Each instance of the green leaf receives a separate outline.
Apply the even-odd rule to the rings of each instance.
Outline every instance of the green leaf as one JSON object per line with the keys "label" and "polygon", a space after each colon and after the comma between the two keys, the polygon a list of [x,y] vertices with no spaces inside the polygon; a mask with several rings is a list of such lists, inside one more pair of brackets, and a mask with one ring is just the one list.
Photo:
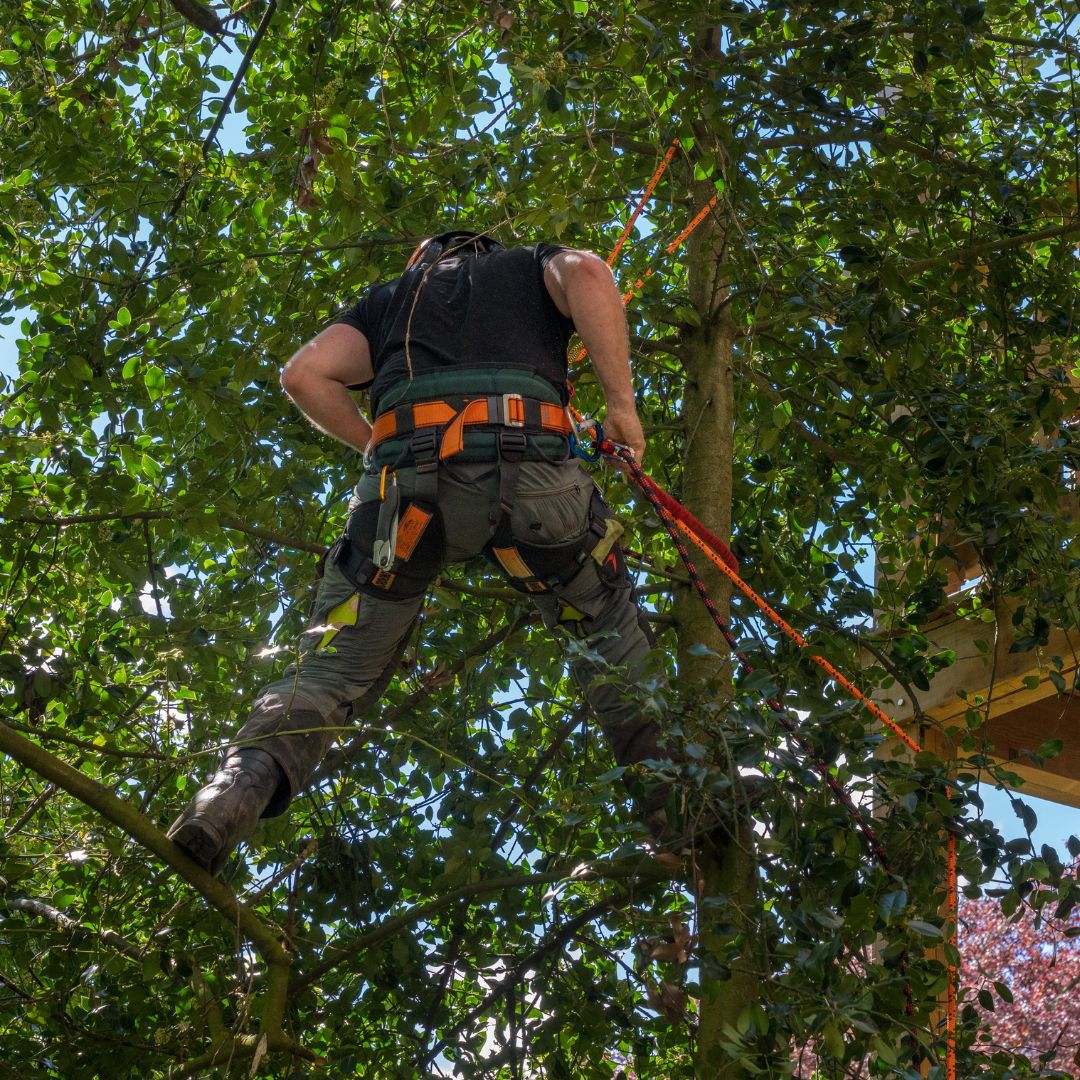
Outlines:
{"label": "green leaf", "polygon": [[941,940],[944,936],[942,930],[938,927],[930,923],[919,920],[911,920],[907,922],[907,927],[923,937]]}
{"label": "green leaf", "polygon": [[84,357],[73,355],[67,358],[65,362],[67,369],[76,379],[84,382],[92,379],[94,375],[93,369]]}
{"label": "green leaf", "polygon": [[150,365],[146,370],[143,377],[144,383],[151,399],[155,400],[161,397],[165,388],[165,376],[163,370],[154,365]]}
{"label": "green leaf", "polygon": [[906,909],[908,899],[906,890],[901,889],[890,892],[884,895],[879,903],[878,911],[881,917],[887,921],[898,917]]}
{"label": "green leaf", "polygon": [[1035,756],[1039,758],[1048,760],[1058,757],[1062,752],[1064,748],[1064,740],[1054,738],[1044,742],[1035,750]]}

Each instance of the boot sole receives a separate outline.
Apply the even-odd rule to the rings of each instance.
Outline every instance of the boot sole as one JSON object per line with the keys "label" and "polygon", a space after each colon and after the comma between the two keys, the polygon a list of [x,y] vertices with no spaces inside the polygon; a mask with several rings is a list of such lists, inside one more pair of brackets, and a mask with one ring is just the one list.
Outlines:
{"label": "boot sole", "polygon": [[209,872],[213,873],[221,848],[221,844],[216,831],[209,828],[197,819],[188,819],[175,824],[167,834],[168,838],[185,851],[192,859]]}

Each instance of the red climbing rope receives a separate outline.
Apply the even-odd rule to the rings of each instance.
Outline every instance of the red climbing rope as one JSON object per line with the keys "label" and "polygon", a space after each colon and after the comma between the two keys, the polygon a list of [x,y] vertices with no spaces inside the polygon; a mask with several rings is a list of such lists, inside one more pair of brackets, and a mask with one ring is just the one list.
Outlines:
{"label": "red climbing rope", "polygon": [[[739,564],[736,558],[725,543],[705,526],[695,515],[642,472],[639,484],[652,501],[661,505],[675,522],[712,558],[719,558],[730,572],[737,574]],[[603,442],[600,447],[603,452]]]}
{"label": "red climbing rope", "polygon": [[[631,452],[602,438],[597,444],[601,452],[622,462],[659,516],[678,551],[696,591],[745,674],[753,673],[754,668],[718,609],[680,536],[680,529],[747,595],[794,641],[805,649],[808,643],[749,587],[723,557],[718,554],[685,523],[675,518],[658,496],[659,487],[645,475]],[[809,760],[858,828],[884,871],[893,876],[897,874],[882,843],[865,815],[833,774],[828,764],[803,737],[781,702],[772,696],[764,701],[804,757]],[[812,654],[810,659],[822,661],[820,665],[872,710],[881,711],[826,661]],[[911,1016],[915,1013],[912,986],[904,982],[905,1014]],[[917,751],[919,747],[886,717],[886,722]],[[906,977],[906,960],[901,959],[900,973]]]}
{"label": "red climbing rope", "polygon": [[[645,474],[630,452],[606,440],[600,440],[599,447],[601,452],[622,462],[663,522],[689,574],[692,584],[745,674],[751,673],[754,668],[715,604],[679,532],[687,536],[800,647],[808,647],[808,643],[747,585],[732,567],[734,556],[721,544],[730,561],[717,552],[687,524],[674,516],[668,508],[667,502],[678,503]],[[804,739],[785,707],[776,698],[766,698],[766,704],[804,755],[811,760],[824,781],[849,813],[882,866],[890,874],[895,872],[884,848],[862,810],[855,804],[823,760]],[[821,660],[821,665],[846,688],[852,688],[855,696],[879,712],[879,708],[870,702],[825,660],[811,653],[811,659]],[[903,738],[918,751],[918,746],[896,727]],[[885,717],[890,726],[897,727]]]}
{"label": "red climbing rope", "polygon": [[[691,513],[645,474],[630,452],[603,439],[598,443],[601,452],[624,463],[631,476],[658,514],[677,549],[695,588],[743,671],[749,675],[753,668],[712,599],[680,535],[684,534],[783,633],[801,649],[810,649],[809,643],[738,575],[738,564],[732,552]],[[863,814],[832,774],[827,765],[803,739],[781,703],[772,697],[766,703],[802,753],[810,760],[831,790],[853,819],[883,869],[890,874],[896,873],[883,846]],[[922,751],[920,745],[827,660],[811,651],[807,657],[847,691],[893,734],[915,753]],[[947,960],[946,1023],[946,1080],[956,1080],[957,969]],[[946,917],[951,927],[950,943],[955,949],[958,901],[956,836],[950,831],[946,835]],[[906,1012],[910,1016],[914,1010],[910,986],[905,986]]]}
{"label": "red climbing rope", "polygon": [[[695,588],[744,673],[754,670],[709,594],[679,533],[690,539],[768,619],[802,650],[809,650],[809,643],[749,586],[738,574],[738,563],[728,546],[683,506],[646,475],[628,451],[598,437],[598,450],[621,460],[663,522],[688,571]],[[777,699],[765,700],[796,745],[814,765],[839,802],[846,808],[886,873],[894,873],[885,850],[865,816],[799,732],[797,726]],[[921,746],[824,657],[809,651],[807,657],[866,708],[872,716],[916,754]],[[946,1020],[946,1080],[956,1080],[956,968],[948,961]],[[651,178],[606,263],[612,267],[634,224],[670,162],[679,142],[675,139]],[[947,883],[946,912],[952,928],[950,942],[955,948],[957,905],[956,837],[949,831],[946,838]],[[673,254],[718,204],[718,194],[713,196],[665,249],[665,254]],[[622,297],[625,307],[655,271],[651,266]],[[906,1013],[910,1016],[914,1010],[911,985],[905,985]],[[582,346],[571,361],[575,363],[583,359],[587,352]],[[580,424],[582,417],[571,409]],[[906,962],[900,966],[906,974]]]}

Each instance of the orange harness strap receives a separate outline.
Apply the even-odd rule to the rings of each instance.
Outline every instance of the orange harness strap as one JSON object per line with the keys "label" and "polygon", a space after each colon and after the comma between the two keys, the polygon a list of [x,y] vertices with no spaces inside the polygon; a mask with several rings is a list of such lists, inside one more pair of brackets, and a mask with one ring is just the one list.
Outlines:
{"label": "orange harness strap", "polygon": [[[526,419],[526,406],[529,401],[539,408],[539,431],[569,436],[572,426],[563,407],[547,402],[524,398],[520,395],[510,394],[470,399],[460,409],[444,401],[431,401],[410,405],[412,425],[403,435],[423,428],[446,427],[440,446],[439,458],[445,460],[464,450],[464,429],[468,426],[484,425],[505,427],[517,430],[529,428]],[[372,448],[398,435],[398,410],[391,409],[378,417],[373,424]]]}

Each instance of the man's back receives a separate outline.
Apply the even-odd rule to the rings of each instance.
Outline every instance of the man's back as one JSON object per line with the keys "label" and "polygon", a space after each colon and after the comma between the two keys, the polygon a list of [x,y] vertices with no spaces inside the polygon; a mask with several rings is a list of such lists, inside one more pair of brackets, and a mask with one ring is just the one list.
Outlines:
{"label": "man's back", "polygon": [[544,265],[564,248],[541,244],[531,247],[493,250],[479,254],[450,252],[431,263],[421,263],[388,284],[374,286],[340,321],[361,331],[370,345],[375,378],[371,393],[373,412],[380,412],[380,399],[390,386],[425,373],[451,367],[521,369],[540,374],[565,395],[566,351],[574,324],[558,310],[544,283]]}

